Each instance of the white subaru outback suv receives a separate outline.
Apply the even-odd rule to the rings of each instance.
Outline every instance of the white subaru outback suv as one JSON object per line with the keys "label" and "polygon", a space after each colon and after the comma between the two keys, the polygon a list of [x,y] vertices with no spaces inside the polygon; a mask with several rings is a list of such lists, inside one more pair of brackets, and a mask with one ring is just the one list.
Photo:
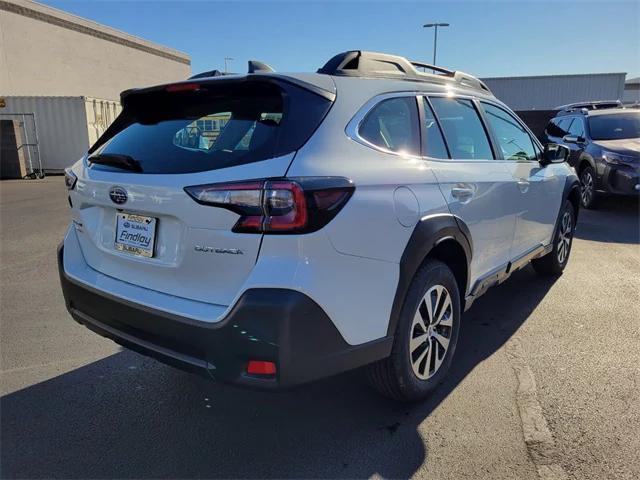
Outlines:
{"label": "white subaru outback suv", "polygon": [[381,53],[350,51],[337,55],[315,74],[277,74],[260,62],[251,62],[248,75],[214,76],[201,75],[184,82],[122,92],[123,112],[84,157],[66,172],[73,221],[58,252],[60,277],[67,308],[76,321],[130,349],[225,382],[267,389],[284,388],[366,365],[371,383],[387,396],[406,401],[421,400],[443,379],[453,360],[463,312],[482,293],[531,261],[538,272],[559,275],[567,264],[579,203],[579,184],[574,172],[565,162],[569,150],[553,145],[543,148],[526,126],[475,77]]}

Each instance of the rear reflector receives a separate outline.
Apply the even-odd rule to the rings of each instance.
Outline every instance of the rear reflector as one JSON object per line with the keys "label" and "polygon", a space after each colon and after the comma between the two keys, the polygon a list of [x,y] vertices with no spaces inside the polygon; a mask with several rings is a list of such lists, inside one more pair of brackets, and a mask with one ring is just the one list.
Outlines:
{"label": "rear reflector", "polygon": [[196,202],[204,205],[225,208],[240,215],[232,231],[238,233],[268,233],[272,234],[301,233],[308,233],[319,230],[335,217],[351,196],[355,188],[351,180],[335,177],[307,178],[254,180],[243,182],[191,186],[184,189]]}
{"label": "rear reflector", "polygon": [[264,361],[250,360],[247,367],[247,373],[254,375],[276,375],[276,366],[274,362]]}

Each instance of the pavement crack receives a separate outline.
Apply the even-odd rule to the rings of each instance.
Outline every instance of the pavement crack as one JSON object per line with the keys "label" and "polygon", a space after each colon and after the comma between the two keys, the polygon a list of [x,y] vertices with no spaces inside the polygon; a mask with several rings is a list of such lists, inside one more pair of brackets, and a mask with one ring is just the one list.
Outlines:
{"label": "pavement crack", "polygon": [[516,394],[516,402],[520,417],[526,448],[537,470],[538,476],[541,480],[562,480],[567,478],[566,472],[557,462],[558,456],[555,441],[549,427],[538,399],[535,378],[532,371],[527,363],[523,348],[519,338],[513,337],[506,343],[505,352],[514,371],[518,382]]}

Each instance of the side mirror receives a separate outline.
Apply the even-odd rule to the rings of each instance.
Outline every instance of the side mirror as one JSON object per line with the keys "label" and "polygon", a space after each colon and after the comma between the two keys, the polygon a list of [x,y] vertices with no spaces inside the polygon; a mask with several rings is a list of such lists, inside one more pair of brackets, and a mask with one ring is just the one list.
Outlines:
{"label": "side mirror", "polygon": [[546,165],[554,163],[562,163],[567,161],[570,155],[570,150],[567,146],[551,143],[545,144],[542,161],[540,162],[542,165]]}
{"label": "side mirror", "polygon": [[580,137],[581,136],[569,135],[565,135],[563,138],[563,142],[573,144],[579,144],[584,143],[584,138]]}

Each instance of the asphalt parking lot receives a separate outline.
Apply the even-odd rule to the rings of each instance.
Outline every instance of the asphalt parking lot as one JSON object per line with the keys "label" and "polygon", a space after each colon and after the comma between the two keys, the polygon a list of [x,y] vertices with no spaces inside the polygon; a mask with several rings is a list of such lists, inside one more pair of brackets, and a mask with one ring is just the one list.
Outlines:
{"label": "asphalt parking lot", "polygon": [[57,276],[55,250],[69,221],[62,177],[50,177],[41,181],[7,181],[0,183],[1,259],[1,332],[0,475],[4,478],[328,478],[386,477],[528,479],[635,479],[640,477],[640,231],[638,201],[606,199],[598,210],[581,212],[570,264],[564,275],[555,281],[537,277],[529,267],[489,292],[466,313],[452,373],[436,394],[423,404],[407,407],[377,396],[355,372],[278,394],[240,390],[215,384],[122,349],[73,322],[65,310]]}

